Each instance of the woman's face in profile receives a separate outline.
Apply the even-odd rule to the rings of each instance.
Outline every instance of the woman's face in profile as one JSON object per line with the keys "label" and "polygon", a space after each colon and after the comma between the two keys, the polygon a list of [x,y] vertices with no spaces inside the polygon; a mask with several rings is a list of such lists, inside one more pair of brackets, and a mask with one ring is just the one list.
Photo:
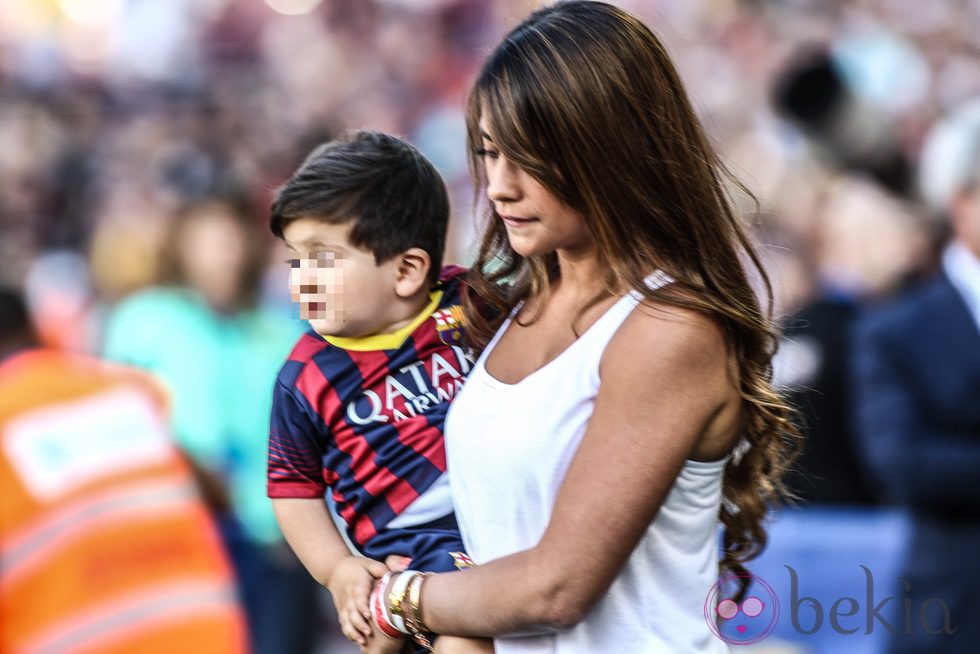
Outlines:
{"label": "woman's face in profile", "polygon": [[512,248],[521,256],[539,255],[561,250],[569,254],[586,253],[594,249],[594,242],[586,227],[584,215],[560,199],[531,175],[506,158],[495,143],[488,121],[481,120],[482,145],[478,152],[483,160],[487,182],[487,192],[499,220],[503,221]]}
{"label": "woman's face in profile", "polygon": [[188,285],[202,294],[209,303],[219,309],[230,308],[236,301],[239,293],[247,258],[247,241],[242,227],[230,213],[229,209],[215,206],[204,209],[187,219],[178,240],[178,255],[183,273]]}

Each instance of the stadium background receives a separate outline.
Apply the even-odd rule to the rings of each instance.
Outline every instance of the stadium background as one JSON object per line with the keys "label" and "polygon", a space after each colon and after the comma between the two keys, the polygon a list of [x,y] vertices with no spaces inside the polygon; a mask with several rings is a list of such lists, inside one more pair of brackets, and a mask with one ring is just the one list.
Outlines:
{"label": "stadium background", "polygon": [[[403,134],[434,161],[451,187],[453,210],[448,260],[470,261],[477,227],[466,159],[462,106],[468,85],[487,50],[537,3],[523,0],[4,0],[0,5],[0,282],[25,289],[34,317],[49,344],[100,354],[107,318],[122,299],[163,280],[165,235],[179,207],[189,200],[232,192],[247,198],[262,237],[269,197],[311,146],[347,128],[367,127]],[[863,475],[848,424],[850,401],[842,336],[857,315],[933,273],[945,225],[920,197],[915,173],[922,139],[938,116],[980,92],[980,4],[966,0],[632,0],[616,2],[645,19],[666,42],[723,160],[759,201],[734,193],[754,229],[774,281],[777,313],[789,335],[777,362],[777,381],[798,398],[813,433],[804,463],[809,473],[792,481],[805,503],[777,514],[770,550],[755,569],[788,605],[787,564],[798,570],[805,594],[832,603],[835,596],[865,597],[865,578],[858,564],[869,565],[884,587],[893,582],[907,527],[900,512],[882,503],[879,489]],[[880,651],[883,630],[844,637],[827,628],[803,637],[789,625],[785,617],[757,651]],[[275,311],[289,312],[282,252],[270,236],[261,302]],[[323,616],[322,651],[344,651],[328,613]]]}

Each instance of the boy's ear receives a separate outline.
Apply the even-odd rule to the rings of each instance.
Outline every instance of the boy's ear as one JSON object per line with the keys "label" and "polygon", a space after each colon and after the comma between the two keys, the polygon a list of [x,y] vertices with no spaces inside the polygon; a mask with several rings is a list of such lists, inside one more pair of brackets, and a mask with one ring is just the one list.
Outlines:
{"label": "boy's ear", "polygon": [[431,260],[427,252],[420,248],[411,248],[397,256],[397,262],[395,286],[395,291],[398,296],[405,298],[410,297],[427,288],[429,271],[431,267]]}

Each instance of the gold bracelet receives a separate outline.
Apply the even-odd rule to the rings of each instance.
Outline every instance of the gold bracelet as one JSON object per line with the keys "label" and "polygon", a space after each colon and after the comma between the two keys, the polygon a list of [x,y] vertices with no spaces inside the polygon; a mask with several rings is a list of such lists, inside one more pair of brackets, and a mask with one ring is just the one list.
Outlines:
{"label": "gold bracelet", "polygon": [[420,631],[431,631],[424,623],[421,617],[421,594],[422,584],[429,573],[422,573],[410,584],[408,593],[409,603],[409,609],[412,621]]}
{"label": "gold bracelet", "polygon": [[410,570],[399,573],[389,585],[388,594],[386,604],[392,616],[395,628],[404,633],[404,606],[409,587],[419,573],[415,571]]}
{"label": "gold bracelet", "polygon": [[433,651],[433,647],[425,633],[431,631],[423,622],[421,616],[421,592],[422,584],[428,573],[420,573],[410,581],[408,588],[408,611],[405,617],[405,624],[415,641],[420,645],[430,651]]}

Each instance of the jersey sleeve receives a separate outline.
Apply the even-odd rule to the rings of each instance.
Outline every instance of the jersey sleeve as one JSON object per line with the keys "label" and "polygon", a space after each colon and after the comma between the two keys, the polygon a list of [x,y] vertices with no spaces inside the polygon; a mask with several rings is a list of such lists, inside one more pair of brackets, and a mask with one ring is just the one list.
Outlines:
{"label": "jersey sleeve", "polygon": [[267,476],[267,495],[271,498],[322,498],[327,488],[322,467],[327,435],[322,428],[318,429],[304,403],[280,380],[275,385],[270,423]]}

